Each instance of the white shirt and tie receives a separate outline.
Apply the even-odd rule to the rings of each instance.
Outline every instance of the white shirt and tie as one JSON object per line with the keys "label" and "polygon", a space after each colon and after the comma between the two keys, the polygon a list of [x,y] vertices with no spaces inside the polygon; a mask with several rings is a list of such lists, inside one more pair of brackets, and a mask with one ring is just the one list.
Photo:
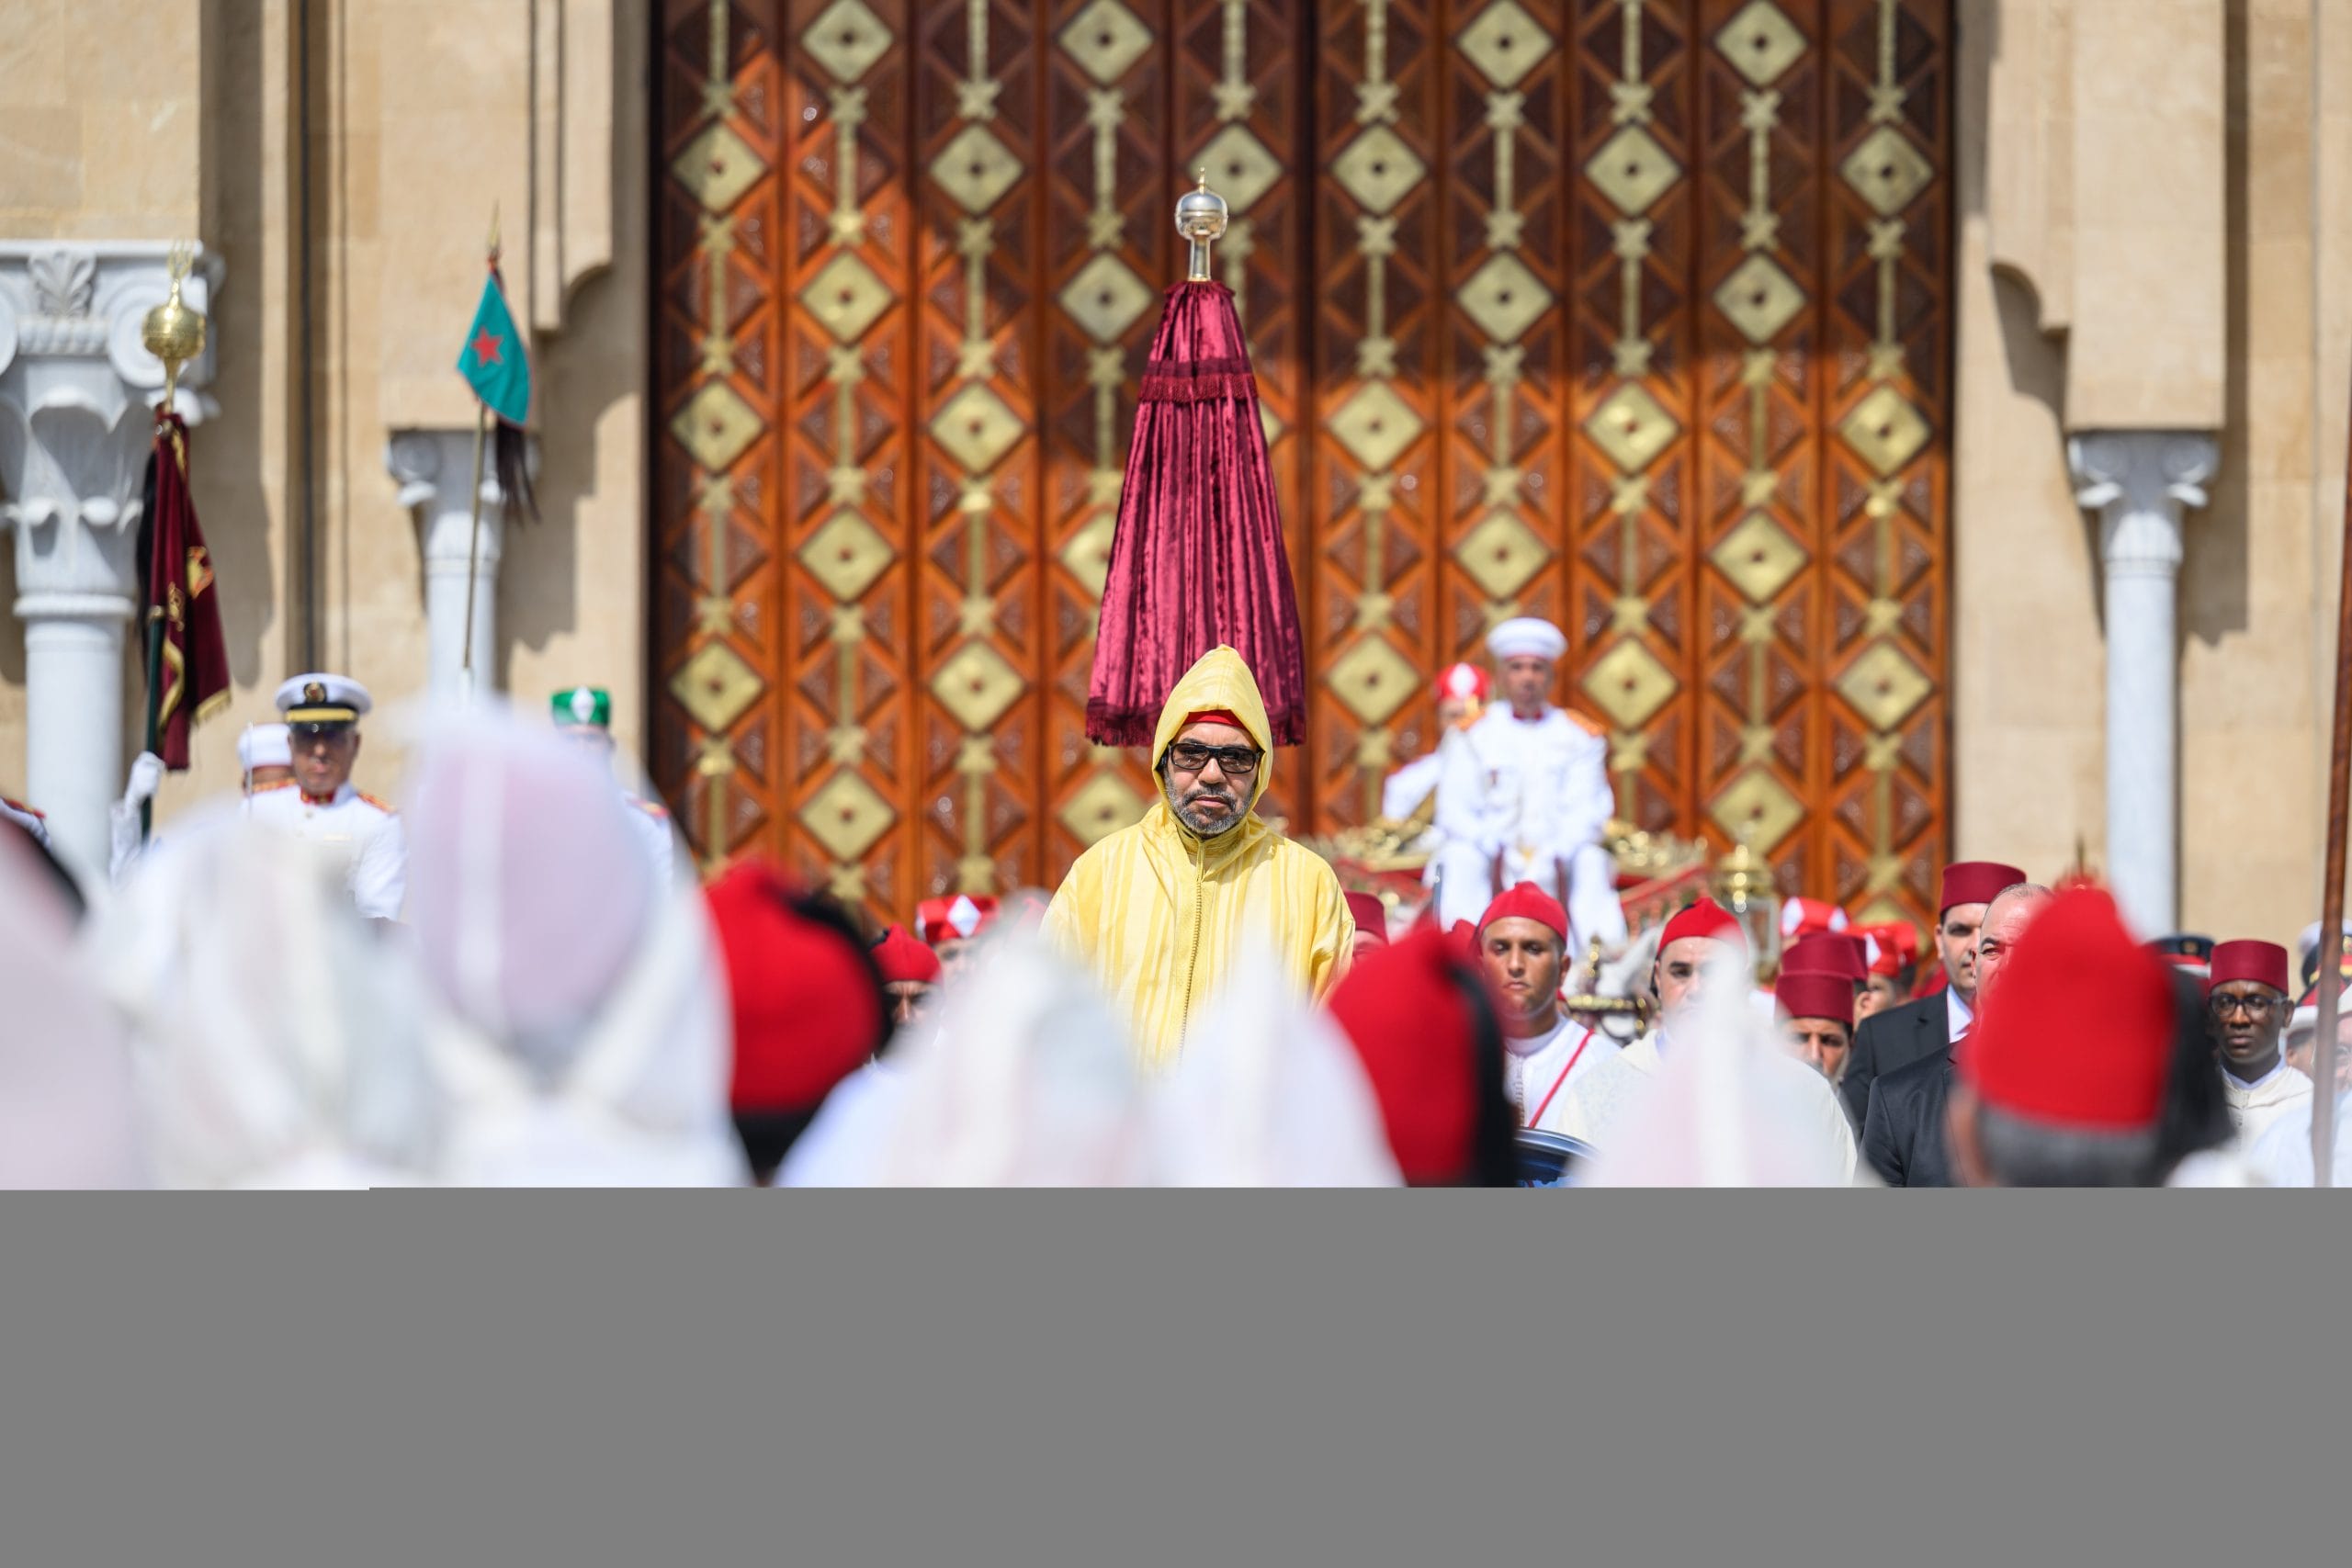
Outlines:
{"label": "white shirt and tie", "polygon": [[1967,1034],[1973,1021],[1973,1007],[1956,989],[1947,987],[1948,1044],[1956,1047]]}

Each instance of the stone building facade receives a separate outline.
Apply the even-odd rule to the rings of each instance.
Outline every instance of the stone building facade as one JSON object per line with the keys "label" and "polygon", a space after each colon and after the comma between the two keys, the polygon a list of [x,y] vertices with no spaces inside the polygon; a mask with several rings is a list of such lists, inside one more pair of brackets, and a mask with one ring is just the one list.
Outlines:
{"label": "stone building facade", "polygon": [[[0,59],[0,403],[118,430],[159,380],[138,354],[72,350],[152,292],[166,242],[200,240],[213,344],[193,384],[195,491],[217,564],[235,687],[230,716],[198,729],[196,768],[165,784],[164,812],[234,785],[233,740],[285,675],[313,663],[351,672],[392,706],[449,680],[462,586],[473,403],[449,367],[476,296],[493,209],[518,315],[534,333],[540,523],[494,537],[482,567],[490,675],[523,700],[578,681],[612,687],[616,729],[652,761],[698,733],[665,707],[688,646],[665,629],[655,543],[673,505],[676,402],[693,384],[662,333],[664,197],[679,102],[771,51],[788,102],[821,128],[851,78],[801,67],[827,4],[692,0],[12,1]],[[2352,6],[2341,0],[1887,0],[1940,52],[1949,299],[1949,414],[1932,426],[1942,636],[1925,675],[1939,705],[1928,844],[2056,874],[2084,852],[2145,922],[2290,940],[2316,904],[2352,339]],[[35,522],[32,443],[0,447],[0,791],[122,768],[137,711],[133,638],[108,644],[104,505]],[[1300,20],[1310,53],[1359,59],[1376,34],[1409,98],[1417,46],[1442,65],[1493,55],[1499,9],[1377,0],[1271,7],[1130,0],[1115,9],[1178,51],[1231,12]],[[1761,91],[1733,31],[1758,15],[1740,0],[1521,2],[1522,38],[1603,58],[1620,34],[1706,61],[1727,96]],[[1079,0],[993,6],[996,62],[1023,38],[1046,67],[1157,68],[1082,36],[1106,14]],[[881,28],[875,72],[960,48],[968,6],[859,3]],[[893,872],[892,900],[946,876],[1051,874],[1051,849],[989,865],[956,831]],[[1825,51],[1862,47],[1881,0],[1766,6]],[[745,831],[824,874],[854,861],[810,841],[804,801],[775,804]],[[379,787],[398,779],[400,735],[389,723],[373,735],[362,773]],[[121,490],[119,468],[51,464],[40,484]],[[1684,825],[1724,836],[1714,785],[1690,785]],[[67,583],[51,546],[61,525],[96,538]],[[85,841],[102,800],[42,802]],[[121,665],[115,707],[89,694],[96,660]],[[912,784],[886,830],[915,832],[926,806]],[[1293,173],[1321,179],[1354,142],[1335,142]],[[84,685],[28,692],[65,658]],[[113,736],[72,738],[57,716],[84,713]],[[707,35],[724,72],[688,69]],[[771,767],[805,773],[781,739]]]}

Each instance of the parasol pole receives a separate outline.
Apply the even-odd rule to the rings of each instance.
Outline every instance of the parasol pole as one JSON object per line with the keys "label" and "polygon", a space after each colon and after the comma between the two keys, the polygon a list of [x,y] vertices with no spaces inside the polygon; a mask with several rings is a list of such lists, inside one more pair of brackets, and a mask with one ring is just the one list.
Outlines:
{"label": "parasol pole", "polygon": [[2343,530],[2330,776],[2319,956],[2317,1035],[2314,1043],[2312,1139],[2314,1187],[2332,1186],[2335,1120],[2335,1080],[2338,1056],[2337,1028],[2343,986],[2341,968],[2348,810],[2352,812],[2352,450],[2347,450],[2346,510]]}

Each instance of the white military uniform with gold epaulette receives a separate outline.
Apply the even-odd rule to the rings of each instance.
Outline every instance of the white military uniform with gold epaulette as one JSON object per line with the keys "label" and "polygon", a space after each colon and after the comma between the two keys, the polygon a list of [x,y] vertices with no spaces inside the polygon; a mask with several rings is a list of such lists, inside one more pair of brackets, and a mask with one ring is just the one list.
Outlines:
{"label": "white military uniform with gold epaulette", "polygon": [[[257,788],[245,802],[248,817],[322,849],[344,874],[359,914],[371,919],[398,919],[405,890],[405,842],[397,815],[388,804],[356,788],[347,780],[326,798],[312,797],[295,781]],[[353,724],[372,706],[365,688],[345,677],[317,673],[294,677],[279,689],[276,703],[288,724],[298,728],[322,724]]]}
{"label": "white military uniform with gold epaulette", "polygon": [[288,831],[304,841],[322,846],[345,870],[358,912],[371,919],[398,919],[405,894],[405,842],[397,815],[388,804],[345,783],[329,800],[312,799],[292,780],[257,789],[247,802],[247,813],[254,819]]}
{"label": "white military uniform with gold epaulette", "polygon": [[[1446,737],[1434,823],[1442,842],[1436,857],[1442,922],[1476,921],[1497,893],[1525,879],[1565,899],[1572,926],[1571,951],[1581,953],[1595,939],[1612,950],[1626,941],[1626,925],[1616,892],[1614,861],[1600,840],[1616,805],[1607,772],[1609,743],[1598,727],[1566,710],[1547,705],[1539,718],[1522,721],[1505,702],[1496,702],[1467,728]],[[1566,647],[1563,636],[1546,622],[1520,618],[1497,626],[1487,642],[1498,661],[1523,654],[1556,660]]]}

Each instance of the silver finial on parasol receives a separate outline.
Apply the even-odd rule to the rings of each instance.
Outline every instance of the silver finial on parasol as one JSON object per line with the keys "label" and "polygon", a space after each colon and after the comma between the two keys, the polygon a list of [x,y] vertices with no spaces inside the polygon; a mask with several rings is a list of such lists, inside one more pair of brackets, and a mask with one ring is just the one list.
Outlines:
{"label": "silver finial on parasol", "polygon": [[1225,199],[1208,189],[1206,170],[1200,172],[1197,187],[1182,196],[1176,206],[1175,222],[1178,232],[1191,243],[1187,281],[1210,281],[1210,250],[1212,243],[1227,232],[1229,210]]}

